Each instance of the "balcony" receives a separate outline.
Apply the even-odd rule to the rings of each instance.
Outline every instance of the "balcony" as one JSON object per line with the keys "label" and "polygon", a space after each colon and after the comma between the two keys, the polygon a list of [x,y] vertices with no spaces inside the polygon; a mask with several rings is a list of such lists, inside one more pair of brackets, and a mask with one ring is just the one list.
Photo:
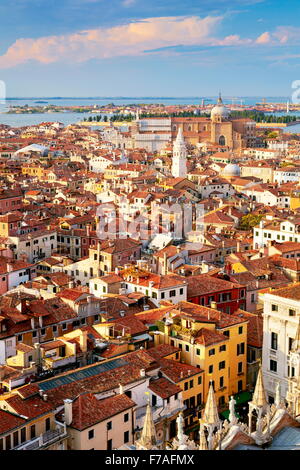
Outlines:
{"label": "balcony", "polygon": [[51,357],[47,357],[43,358],[44,360],[45,365],[50,368],[53,369],[65,366],[69,364],[77,362],[76,361],[76,356],[74,355],[70,356],[64,357],[57,356]]}
{"label": "balcony", "polygon": [[65,439],[67,436],[67,432],[65,424],[60,423],[55,421],[56,429],[47,431],[38,437],[24,443],[12,449],[13,450],[38,450],[45,449],[56,442]]}

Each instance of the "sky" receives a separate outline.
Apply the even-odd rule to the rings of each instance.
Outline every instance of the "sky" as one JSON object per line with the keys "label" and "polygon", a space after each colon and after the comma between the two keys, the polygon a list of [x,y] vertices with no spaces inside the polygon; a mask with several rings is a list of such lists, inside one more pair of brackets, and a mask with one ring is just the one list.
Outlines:
{"label": "sky", "polygon": [[292,96],[292,82],[300,79],[300,28],[299,24],[300,0],[176,0],[2,0],[0,4],[0,80],[5,82],[8,96],[73,96],[161,96],[216,96],[220,89],[224,96]]}

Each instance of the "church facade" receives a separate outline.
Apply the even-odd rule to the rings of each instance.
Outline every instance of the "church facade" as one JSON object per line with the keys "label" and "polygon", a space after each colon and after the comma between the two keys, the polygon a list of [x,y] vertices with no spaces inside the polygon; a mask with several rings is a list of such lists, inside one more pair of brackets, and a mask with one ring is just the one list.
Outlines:
{"label": "church facade", "polygon": [[230,151],[248,147],[256,147],[257,142],[256,131],[256,122],[250,119],[239,119],[231,118],[229,109],[224,106],[221,96],[220,96],[216,105],[212,110],[210,118],[206,117],[187,117],[183,118],[179,117],[171,118],[172,134],[172,140],[176,137],[179,129],[181,129],[186,142],[193,145],[206,141],[228,147]]}

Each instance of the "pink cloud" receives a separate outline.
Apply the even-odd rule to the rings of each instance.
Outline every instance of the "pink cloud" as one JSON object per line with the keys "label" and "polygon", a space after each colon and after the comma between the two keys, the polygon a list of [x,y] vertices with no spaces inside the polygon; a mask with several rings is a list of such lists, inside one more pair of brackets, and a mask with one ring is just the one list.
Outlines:
{"label": "pink cloud", "polygon": [[266,44],[270,43],[272,39],[271,40],[271,36],[269,32],[266,32],[262,34],[257,38],[256,43],[259,44]]}

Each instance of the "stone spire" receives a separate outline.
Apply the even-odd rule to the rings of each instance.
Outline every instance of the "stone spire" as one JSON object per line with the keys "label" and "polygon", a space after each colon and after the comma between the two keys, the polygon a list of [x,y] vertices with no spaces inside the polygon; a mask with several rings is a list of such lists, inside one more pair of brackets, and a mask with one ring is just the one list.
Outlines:
{"label": "stone spire", "polygon": [[156,432],[151,409],[150,402],[148,401],[145,418],[143,428],[140,439],[137,442],[137,446],[146,450],[157,448],[157,439]]}
{"label": "stone spire", "polygon": [[203,422],[207,425],[213,425],[218,426],[220,422],[215,396],[212,384],[210,384],[209,390],[205,407],[203,418]]}
{"label": "stone spire", "polygon": [[[263,380],[262,369],[261,365],[260,365],[255,388],[252,400],[249,404],[249,412],[248,416],[249,420],[249,433],[254,439],[257,445],[262,445],[265,443],[270,441],[270,408],[267,401],[266,396]],[[256,425],[256,429],[252,434],[252,418],[254,409],[256,411],[257,417]],[[265,430],[265,420],[268,424]]]}
{"label": "stone spire", "polygon": [[266,397],[265,389],[264,387],[263,380],[262,369],[260,366],[258,374],[254,393],[252,399],[251,403],[256,407],[259,408],[266,407],[268,404]]}
{"label": "stone spire", "polygon": [[219,91],[219,97],[217,103],[219,105],[223,105],[223,103],[221,95],[221,91]]}

